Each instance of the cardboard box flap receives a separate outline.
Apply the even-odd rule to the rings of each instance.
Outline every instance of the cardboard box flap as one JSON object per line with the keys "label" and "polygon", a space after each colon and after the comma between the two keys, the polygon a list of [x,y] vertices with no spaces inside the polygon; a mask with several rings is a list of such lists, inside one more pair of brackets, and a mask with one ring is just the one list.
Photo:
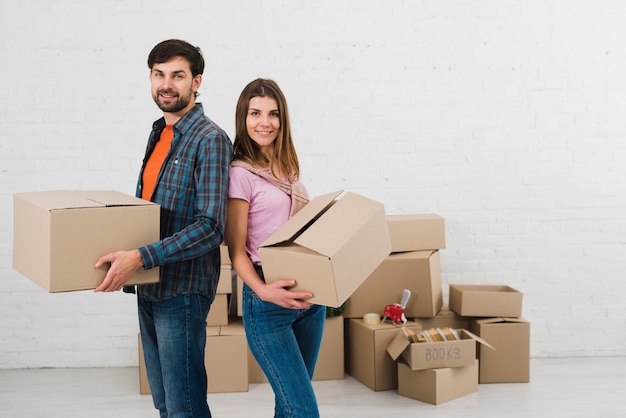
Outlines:
{"label": "cardboard box flap", "polygon": [[486,324],[507,323],[527,323],[528,321],[523,318],[498,317],[493,318],[478,319],[475,321],[479,324]]}
{"label": "cardboard box flap", "polygon": [[[405,335],[399,332],[394,338],[387,348],[387,353],[391,356],[393,360],[397,360],[400,355],[409,347],[411,343]],[[464,330],[459,330],[472,339],[490,348],[495,351],[496,349],[492,346],[485,340],[467,330],[463,329]],[[426,343],[414,343],[417,344],[428,344]]]}
{"label": "cardboard box flap", "polygon": [[387,347],[387,352],[393,360],[397,360],[398,358],[411,343],[405,335],[401,333],[398,333]]}
{"label": "cardboard box flap", "polygon": [[31,203],[48,211],[74,208],[101,207],[104,205],[103,204],[86,199],[75,191],[63,190],[57,191],[30,192],[20,193],[16,193],[15,197]]}
{"label": "cardboard box flap", "polygon": [[49,211],[58,210],[118,206],[131,206],[148,205],[153,203],[112,190],[100,191],[66,190],[51,191],[16,193],[15,196]]}
{"label": "cardboard box flap", "polygon": [[487,341],[476,335],[467,330],[462,330],[463,332],[471,338],[480,343],[490,348],[495,351],[497,350],[487,342]]}
{"label": "cardboard box flap", "polygon": [[[302,234],[295,239],[295,243],[314,251],[329,256],[334,255],[349,242],[362,227],[369,220],[378,213],[382,213],[384,209],[382,204],[351,192],[347,192],[334,206],[333,210],[326,213],[318,218],[314,226],[314,231],[308,230],[303,230]],[[337,228],[340,224],[341,228]]]}
{"label": "cardboard box flap", "polygon": [[306,205],[287,222],[279,228],[268,238],[260,245],[264,247],[283,244],[292,242],[309,226],[334,203],[336,198],[344,191],[342,190],[341,190],[318,196],[312,200]]}
{"label": "cardboard box flap", "polygon": [[103,191],[92,191],[76,192],[84,196],[84,199],[109,207],[118,206],[141,206],[153,203],[151,202],[113,190],[105,190]]}

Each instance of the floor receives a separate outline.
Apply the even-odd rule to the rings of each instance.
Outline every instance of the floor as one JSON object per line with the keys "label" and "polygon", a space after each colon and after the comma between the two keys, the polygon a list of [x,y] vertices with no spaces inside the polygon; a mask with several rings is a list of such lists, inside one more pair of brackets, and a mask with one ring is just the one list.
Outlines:
{"label": "floor", "polygon": [[[601,358],[531,359],[531,383],[501,384],[480,384],[478,392],[435,406],[399,396],[396,391],[374,392],[348,375],[344,380],[314,382],[322,417],[415,417],[419,416],[438,417],[490,418],[545,417],[578,417],[582,418],[626,416],[626,357]],[[94,369],[34,369],[0,370],[0,418],[86,418],[112,418],[159,418],[152,405],[150,396],[138,394],[138,368],[98,368]],[[238,393],[209,394],[208,398],[214,417],[272,417],[273,397],[269,384],[251,384],[248,392]]]}

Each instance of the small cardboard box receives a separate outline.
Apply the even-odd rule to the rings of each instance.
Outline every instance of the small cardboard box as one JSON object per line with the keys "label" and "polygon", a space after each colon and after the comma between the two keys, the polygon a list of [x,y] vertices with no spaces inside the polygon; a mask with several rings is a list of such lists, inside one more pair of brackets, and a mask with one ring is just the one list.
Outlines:
{"label": "small cardboard box", "polygon": [[461,340],[434,342],[427,342],[411,343],[406,336],[402,333],[396,335],[387,348],[388,353],[394,361],[401,356],[409,367],[413,370],[421,370],[437,368],[459,367],[471,365],[476,358],[476,341],[493,349],[493,347],[483,339],[466,330],[457,330],[457,333],[461,336]]}
{"label": "small cardboard box", "polygon": [[228,248],[225,244],[221,244],[220,247],[220,255],[221,265],[223,266],[227,265],[231,265],[232,263],[229,256],[229,252]]}
{"label": "small cardboard box", "polygon": [[436,316],[429,318],[418,317],[414,318],[408,317],[412,320],[421,324],[423,329],[440,328],[468,329],[470,328],[470,318],[461,316],[452,311],[447,304],[444,304]]}
{"label": "small cardboard box", "polygon": [[428,403],[436,405],[471,394],[478,391],[478,362],[475,358],[473,363],[467,366],[460,367],[417,370],[413,370],[406,364],[402,361],[398,362],[398,394],[407,397]]}
{"label": "small cardboard box", "polygon": [[[397,366],[391,357],[387,354],[386,349],[397,334],[404,335],[398,326],[387,322],[376,325],[365,324],[362,319],[348,319],[346,323],[346,372],[357,380],[375,391],[389,390],[397,388],[398,381],[397,376]],[[409,321],[404,325],[415,332],[421,331],[421,325]]]}
{"label": "small cardboard box", "polygon": [[505,285],[456,285],[450,284],[449,289],[449,305],[451,309],[459,315],[473,317],[521,317],[522,311],[522,304],[523,294],[515,289]]}
{"label": "small cardboard box", "polygon": [[[248,392],[248,368],[247,345],[243,325],[239,321],[226,326],[207,327],[207,334],[205,352],[205,365],[208,382],[207,393],[240,392]],[[139,378],[140,394],[145,395],[151,393],[147,377],[140,333],[138,335],[139,371]]]}
{"label": "small cardboard box", "polygon": [[232,270],[231,265],[221,265],[220,274],[217,288],[216,289],[216,294],[231,294],[232,292],[233,283]]}
{"label": "small cardboard box", "polygon": [[435,214],[409,214],[405,215],[386,215],[391,243],[391,252],[397,252],[444,249],[446,245],[445,238],[445,231],[444,218]]}
{"label": "small cardboard box", "polygon": [[[341,316],[331,318],[327,318],[325,324],[324,331],[315,370],[312,381],[329,380],[340,380],[344,379],[345,368],[344,359],[344,318]],[[250,383],[265,383],[268,381],[264,373],[256,360],[248,349],[248,362],[249,372],[248,377]]]}
{"label": "small cardboard box", "polygon": [[338,308],[363,282],[389,254],[391,249],[383,204],[353,193],[347,192],[340,197],[342,190],[316,197],[284,224],[260,246],[259,251],[266,281],[270,283],[279,279],[291,278],[297,281],[296,290],[311,291],[315,296],[308,301],[314,303]]}
{"label": "small cardboard box", "polygon": [[479,372],[479,383],[508,383],[529,382],[530,372],[530,323],[522,318],[490,318],[486,319],[473,319],[471,326],[472,331],[492,344],[496,350],[485,350],[480,347],[478,349],[478,357],[480,361]]}
{"label": "small cardboard box", "polygon": [[403,290],[407,289],[412,292],[404,311],[406,317],[433,317],[438,313],[443,303],[439,251],[428,251],[416,251],[390,254],[383,261],[357,290],[350,297],[346,302],[343,315],[348,318],[361,318],[367,313],[378,313],[382,315],[385,306],[395,303],[400,303],[403,295]]}
{"label": "small cardboard box", "polygon": [[229,309],[228,300],[229,294],[216,294],[213,302],[211,305],[207,319],[207,325],[212,327],[217,326],[221,326],[228,325],[229,321],[229,315],[228,317]]}
{"label": "small cardboard box", "polygon": [[[114,191],[91,191],[59,190],[54,191],[14,193],[14,223],[13,268],[50,293],[94,289],[103,281],[108,267],[95,270],[94,266],[98,258],[113,251],[135,249],[160,240],[160,205]],[[159,281],[159,267],[148,270],[139,269],[129,280],[128,285],[154,283]]]}

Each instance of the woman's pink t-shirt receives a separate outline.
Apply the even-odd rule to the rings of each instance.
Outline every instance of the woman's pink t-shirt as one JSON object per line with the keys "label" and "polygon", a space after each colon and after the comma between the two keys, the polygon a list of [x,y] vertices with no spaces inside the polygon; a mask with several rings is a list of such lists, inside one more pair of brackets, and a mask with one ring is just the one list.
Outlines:
{"label": "woman's pink t-shirt", "polygon": [[229,171],[229,182],[228,197],[245,200],[249,203],[248,226],[246,245],[246,250],[253,264],[260,264],[260,259],[257,248],[275,231],[289,219],[291,204],[291,197],[268,181],[242,167],[231,167]]}

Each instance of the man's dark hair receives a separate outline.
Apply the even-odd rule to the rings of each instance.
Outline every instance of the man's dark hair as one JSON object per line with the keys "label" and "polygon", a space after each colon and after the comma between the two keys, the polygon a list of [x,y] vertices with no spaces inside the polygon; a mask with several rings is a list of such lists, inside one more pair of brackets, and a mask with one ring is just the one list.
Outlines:
{"label": "man's dark hair", "polygon": [[195,47],[187,42],[182,40],[174,39],[169,39],[171,40],[162,41],[153,48],[148,57],[148,67],[152,70],[154,64],[164,63],[175,57],[181,57],[187,60],[190,64],[190,68],[193,76],[204,74],[203,73],[205,62],[199,47]]}

